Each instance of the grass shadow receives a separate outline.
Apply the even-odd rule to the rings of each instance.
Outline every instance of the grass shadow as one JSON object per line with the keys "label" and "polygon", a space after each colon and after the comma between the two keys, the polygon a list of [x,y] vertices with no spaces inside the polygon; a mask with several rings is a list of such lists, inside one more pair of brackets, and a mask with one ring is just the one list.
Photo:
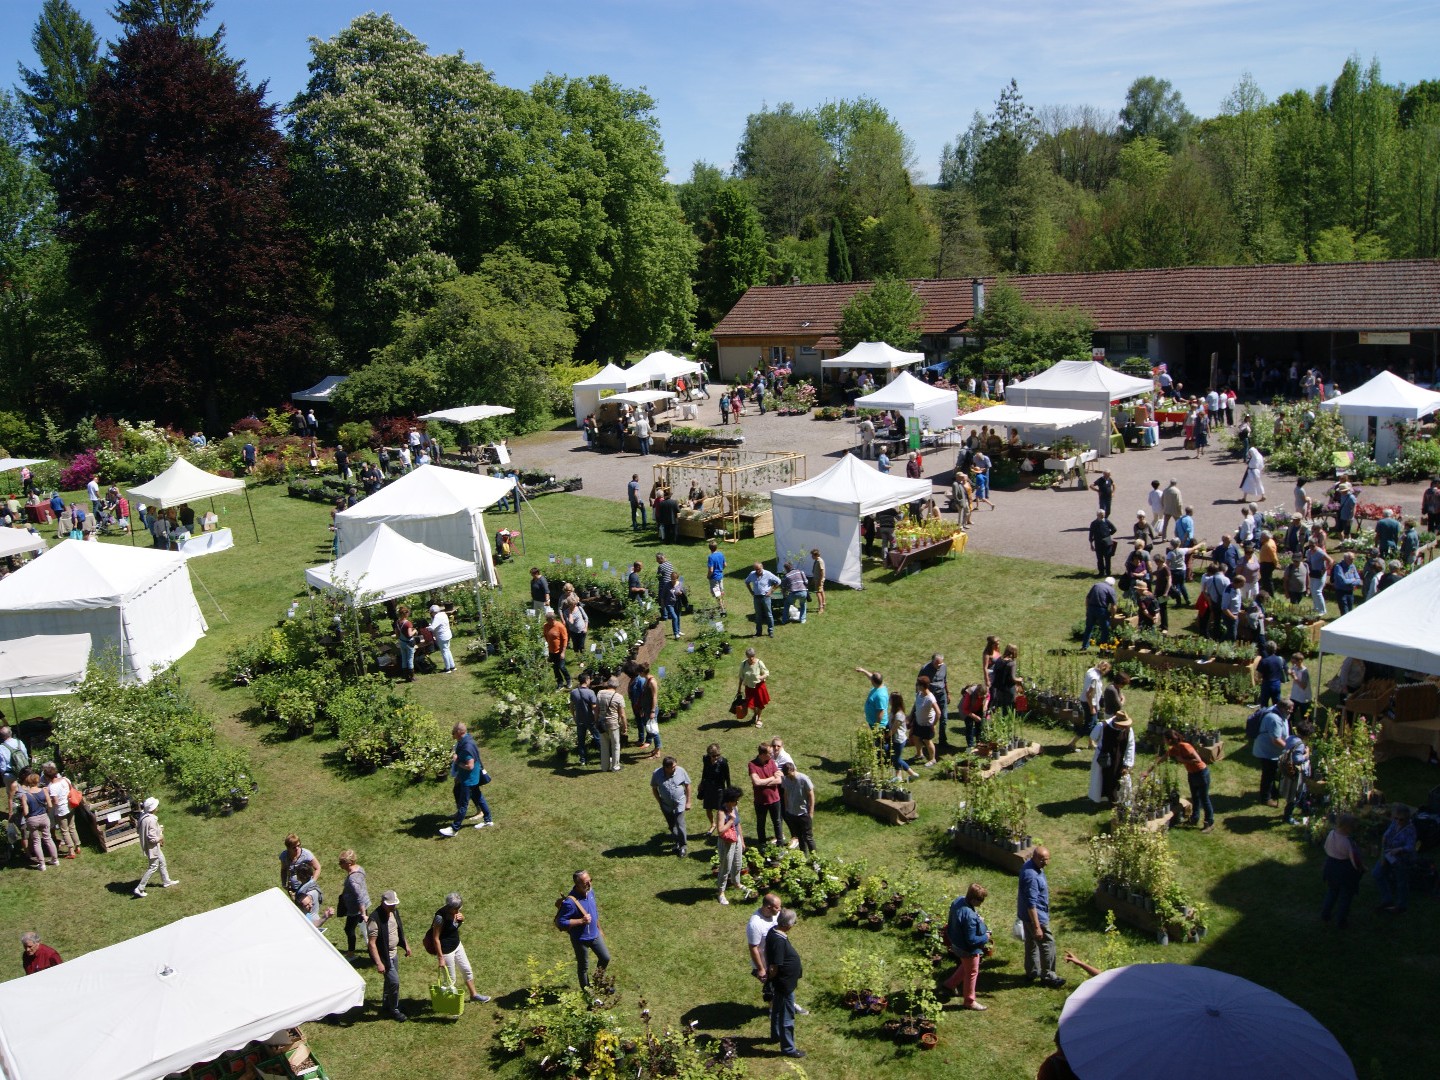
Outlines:
{"label": "grass shadow", "polygon": [[831,774],[844,775],[849,768],[849,764],[845,761],[826,757],[818,754],[814,759],[816,763],[813,767],[815,770]]}
{"label": "grass shadow", "polygon": [[716,894],[715,888],[691,887],[662,890],[655,893],[656,899],[666,903],[689,906],[709,901],[713,901]]}
{"label": "grass shadow", "polygon": [[1103,809],[1090,801],[1087,795],[1080,795],[1073,799],[1057,802],[1039,803],[1035,808],[1039,813],[1052,818],[1060,818],[1070,814],[1080,813],[1089,816]]}
{"label": "grass shadow", "polygon": [[666,834],[660,837],[655,837],[646,843],[615,846],[601,851],[601,857],[609,859],[624,859],[629,858],[652,857],[662,854],[671,854],[663,850],[663,844],[670,842],[670,835]]}
{"label": "grass shadow", "polygon": [[1278,813],[1252,814],[1225,817],[1223,821],[1217,820],[1217,824],[1225,831],[1239,835],[1248,835],[1268,831],[1277,825],[1283,825],[1283,820]]}
{"label": "grass shadow", "polygon": [[431,839],[443,841],[448,838],[439,836],[439,829],[449,824],[452,815],[445,813],[423,813],[400,819],[398,833],[419,839]]}

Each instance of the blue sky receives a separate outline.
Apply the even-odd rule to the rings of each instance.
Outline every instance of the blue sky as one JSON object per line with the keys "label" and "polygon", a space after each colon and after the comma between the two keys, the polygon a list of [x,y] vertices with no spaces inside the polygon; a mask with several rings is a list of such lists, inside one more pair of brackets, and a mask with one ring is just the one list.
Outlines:
{"label": "blue sky", "polygon": [[[491,0],[396,0],[380,6],[437,53],[461,50],[509,86],[528,86],[549,71],[570,75],[606,74],[626,86],[643,86],[654,96],[672,179],[684,179],[697,158],[728,167],[748,113],[788,100],[804,108],[830,99],[866,95],[879,99],[911,137],[922,176],[933,179],[942,145],[966,126],[973,111],[989,112],[1002,86],[1013,76],[1032,106],[1088,104],[1117,111],[1133,78],[1149,74],[1171,80],[1197,115],[1213,115],[1243,72],[1249,71],[1268,96],[1332,81],[1349,54],[1379,58],[1387,82],[1408,84],[1439,76],[1440,3],[1397,0],[1360,3],[1325,0],[1072,0],[1066,3],[945,0],[606,0],[517,3]],[[309,36],[331,37],[370,6],[356,0],[217,0],[213,15],[226,24],[230,54],[242,58],[253,81],[269,80],[272,100],[287,103],[305,84]],[[17,63],[34,64],[28,39],[43,0],[0,0],[0,82],[17,82]],[[72,0],[108,40],[116,35],[108,0]]]}

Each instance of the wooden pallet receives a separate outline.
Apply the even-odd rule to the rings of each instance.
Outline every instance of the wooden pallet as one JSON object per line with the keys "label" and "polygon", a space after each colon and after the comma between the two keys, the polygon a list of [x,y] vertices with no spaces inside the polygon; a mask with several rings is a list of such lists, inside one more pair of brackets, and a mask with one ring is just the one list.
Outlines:
{"label": "wooden pallet", "polygon": [[958,849],[992,864],[1012,874],[1019,874],[1025,863],[1034,854],[1035,846],[1031,845],[1014,852],[957,830],[952,836],[952,845]]}
{"label": "wooden pallet", "polygon": [[132,811],[130,797],[111,787],[82,787],[85,800],[78,813],[91,829],[102,851],[107,852],[139,842],[138,822]]}

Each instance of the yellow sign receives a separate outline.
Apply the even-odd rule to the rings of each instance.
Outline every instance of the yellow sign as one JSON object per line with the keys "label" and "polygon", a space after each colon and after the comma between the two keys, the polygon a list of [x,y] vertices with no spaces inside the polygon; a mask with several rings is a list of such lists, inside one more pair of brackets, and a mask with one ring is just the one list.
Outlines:
{"label": "yellow sign", "polygon": [[1410,345],[1410,332],[1359,332],[1359,345]]}

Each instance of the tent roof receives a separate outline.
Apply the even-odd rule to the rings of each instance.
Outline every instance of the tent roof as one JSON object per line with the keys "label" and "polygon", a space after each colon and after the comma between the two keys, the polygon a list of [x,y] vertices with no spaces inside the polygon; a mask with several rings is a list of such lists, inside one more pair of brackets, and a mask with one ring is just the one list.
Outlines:
{"label": "tent roof", "polygon": [[1150,393],[1153,388],[1152,380],[1126,375],[1094,360],[1070,360],[1058,362],[1048,369],[1029,378],[1009,385],[1009,390],[1087,393],[1106,393],[1112,401]]}
{"label": "tent roof", "polygon": [[620,402],[635,405],[640,405],[658,402],[675,398],[676,394],[670,391],[656,390],[638,390],[615,394],[604,399],[605,402]]}
{"label": "tent roof", "polygon": [[1322,628],[1320,646],[1322,651],[1409,670],[1440,675],[1440,560],[1433,560]]}
{"label": "tent roof", "polygon": [[67,539],[0,581],[0,610],[77,609],[112,606],[142,591],[186,563],[180,554],[130,546]]}
{"label": "tent roof", "polygon": [[290,1027],[362,1005],[366,983],[329,941],[315,931],[292,901],[276,887],[242,901],[179,920],[155,930],[0,986],[0,1061],[9,1080],[34,1080],[57,1076],[104,1080],[148,1080],[174,1073]]}
{"label": "tent roof", "polygon": [[1071,409],[1008,405],[1002,404],[988,407],[957,417],[957,424],[963,426],[993,425],[1037,429],[1061,430],[1100,420],[1104,417],[1099,412]]}
{"label": "tent roof", "polygon": [[847,352],[832,358],[822,359],[821,368],[859,368],[891,370],[922,362],[925,354],[918,352],[903,352],[884,342],[862,342]]}
{"label": "tent roof", "polygon": [[699,363],[662,351],[653,352],[627,370],[629,376],[642,382],[658,381],[662,380],[667,382],[681,376],[699,373],[703,369]]}
{"label": "tent roof", "polygon": [[477,565],[402,537],[383,522],[357,546],[333,562],[305,570],[307,583],[317,588],[364,595],[368,602],[379,602],[473,579],[477,576]]}
{"label": "tent roof", "polygon": [[10,458],[0,458],[0,472],[5,472],[20,469],[24,467],[44,463],[51,459],[36,459]]}
{"label": "tent roof", "polygon": [[1416,419],[1440,409],[1440,393],[1424,389],[1385,370],[1356,389],[1322,402],[1322,407],[1338,409],[1341,414],[1354,415],[1385,415]]}
{"label": "tent roof", "polygon": [[133,500],[162,508],[169,507],[212,496],[243,491],[246,485],[243,479],[222,477],[205,472],[183,458],[177,458],[169,468],[143,485],[127,488],[127,493]]}
{"label": "tent roof", "polygon": [[332,399],[335,389],[341,384],[347,380],[348,376],[338,375],[325,376],[319,383],[309,389],[291,394],[291,401],[303,401],[323,403],[328,403]]}
{"label": "tent roof", "polygon": [[69,692],[71,687],[84,679],[92,646],[91,635],[87,633],[75,634],[45,634],[0,641],[0,691],[9,691],[18,696],[46,695]]}
{"label": "tent roof", "polygon": [[27,552],[45,552],[48,542],[41,536],[25,529],[9,528],[0,528],[0,558]]}
{"label": "tent roof", "polygon": [[590,377],[572,384],[573,389],[593,389],[597,390],[612,389],[624,390],[634,386],[641,385],[648,381],[643,372],[637,378],[633,370],[622,369],[612,362]]}
{"label": "tent roof", "polygon": [[955,390],[934,387],[906,371],[902,371],[890,383],[871,394],[858,398],[855,403],[857,407],[879,409],[921,409],[948,401],[953,406],[957,400]]}
{"label": "tent roof", "polygon": [[772,504],[784,504],[798,508],[857,514],[863,516],[919,499],[931,497],[932,485],[928,479],[913,480],[882,473],[863,463],[852,454],[847,453],[834,466],[815,477],[787,488],[777,489],[771,493]]}
{"label": "tent roof", "polygon": [[347,521],[358,522],[385,519],[430,518],[464,510],[485,509],[507,495],[515,485],[513,479],[484,476],[435,465],[421,465],[336,516]]}
{"label": "tent roof", "polygon": [[446,421],[456,423],[468,423],[513,414],[515,410],[509,407],[489,405],[459,407],[422,414],[419,419]]}

